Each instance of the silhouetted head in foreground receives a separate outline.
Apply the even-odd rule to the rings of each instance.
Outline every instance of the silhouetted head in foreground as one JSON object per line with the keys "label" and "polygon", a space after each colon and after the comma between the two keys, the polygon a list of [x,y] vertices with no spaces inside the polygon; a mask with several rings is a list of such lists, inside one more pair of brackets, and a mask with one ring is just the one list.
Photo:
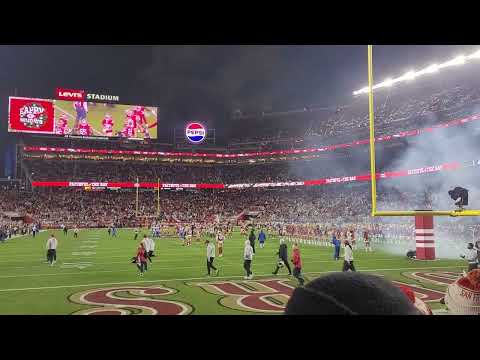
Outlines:
{"label": "silhouetted head in foreground", "polygon": [[402,290],[389,281],[377,276],[353,272],[339,272],[318,278],[310,282],[306,286],[295,289],[288,303],[285,311],[286,315],[421,315]]}

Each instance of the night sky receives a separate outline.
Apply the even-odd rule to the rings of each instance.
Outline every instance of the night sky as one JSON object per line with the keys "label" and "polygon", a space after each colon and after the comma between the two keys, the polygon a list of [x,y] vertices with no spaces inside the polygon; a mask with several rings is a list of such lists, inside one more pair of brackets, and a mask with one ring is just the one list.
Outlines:
{"label": "night sky", "polygon": [[[16,87],[18,96],[52,98],[56,86],[119,95],[122,103],[151,105],[160,107],[159,135],[161,139],[171,140],[174,126],[182,127],[186,121],[195,120],[203,121],[221,131],[228,127],[229,115],[237,108],[247,113],[254,111],[278,111],[311,105],[334,106],[351,102],[352,91],[367,85],[366,58],[367,47],[363,45],[343,46],[239,46],[235,45],[149,46],[36,46],[0,46],[0,103],[3,117],[0,140],[5,138],[7,116],[8,96],[14,94]],[[467,54],[478,48],[474,46],[378,46],[374,47],[375,78],[379,82],[387,77],[400,75],[408,70],[420,68],[436,62],[442,62],[463,53]]]}

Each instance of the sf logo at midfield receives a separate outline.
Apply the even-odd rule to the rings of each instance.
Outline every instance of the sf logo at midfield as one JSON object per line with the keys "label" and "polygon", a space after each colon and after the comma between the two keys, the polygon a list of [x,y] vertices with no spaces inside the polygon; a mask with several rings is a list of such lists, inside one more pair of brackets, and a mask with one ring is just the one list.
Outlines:
{"label": "sf logo at midfield", "polygon": [[209,293],[219,295],[225,295],[221,299],[219,303],[227,308],[244,311],[263,313],[283,313],[286,305],[295,287],[287,284],[287,280],[275,279],[273,280],[243,281],[244,282],[223,281],[208,283],[196,283],[191,285],[200,287]]}
{"label": "sf logo at midfield", "polygon": [[141,286],[130,286],[93,289],[74,294],[69,297],[69,300],[75,303],[83,305],[91,305],[95,307],[84,310],[77,311],[72,315],[178,315],[183,315],[190,314],[193,310],[190,305],[180,302],[160,299],[165,296],[175,294],[176,290],[159,285],[151,287]]}

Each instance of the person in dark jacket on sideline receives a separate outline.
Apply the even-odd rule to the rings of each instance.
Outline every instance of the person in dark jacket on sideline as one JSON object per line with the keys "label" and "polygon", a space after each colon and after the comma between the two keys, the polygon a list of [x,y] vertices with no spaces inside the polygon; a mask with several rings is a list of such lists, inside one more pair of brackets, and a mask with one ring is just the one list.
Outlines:
{"label": "person in dark jacket on sideline", "polygon": [[340,247],[341,245],[340,240],[337,239],[335,234],[334,234],[331,242],[334,246],[335,250],[334,251],[334,260],[339,260],[340,256]]}
{"label": "person in dark jacket on sideline", "polygon": [[258,239],[259,243],[261,249],[262,247],[263,249],[264,245],[266,239],[266,235],[263,230],[262,228],[258,236]]}
{"label": "person in dark jacket on sideline", "polygon": [[281,239],[279,249],[277,255],[278,255],[278,259],[276,268],[274,272],[272,274],[277,275],[279,268],[284,266],[288,269],[289,273],[289,275],[292,275],[292,272],[289,263],[288,259],[287,246],[285,243],[284,239]]}
{"label": "person in dark jacket on sideline", "polygon": [[253,229],[252,228],[249,236],[249,238],[250,244],[253,250],[253,254],[255,254],[255,244],[256,236]]}

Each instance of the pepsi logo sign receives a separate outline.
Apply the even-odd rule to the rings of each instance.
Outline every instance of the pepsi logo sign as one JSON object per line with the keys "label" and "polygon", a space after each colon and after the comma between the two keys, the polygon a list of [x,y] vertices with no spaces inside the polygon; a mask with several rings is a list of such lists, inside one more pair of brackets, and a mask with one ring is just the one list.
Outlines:
{"label": "pepsi logo sign", "polygon": [[187,125],[185,129],[185,134],[188,140],[192,143],[196,144],[200,143],[204,141],[206,137],[206,131],[207,133],[205,126],[200,123],[196,122],[192,122]]}

